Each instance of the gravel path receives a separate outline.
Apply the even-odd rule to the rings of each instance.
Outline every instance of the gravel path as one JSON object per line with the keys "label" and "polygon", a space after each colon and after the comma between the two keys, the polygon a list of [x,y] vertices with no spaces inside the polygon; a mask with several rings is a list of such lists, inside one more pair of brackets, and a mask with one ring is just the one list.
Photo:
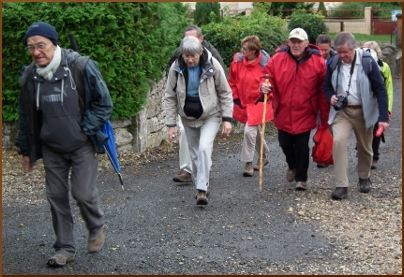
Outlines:
{"label": "gravel path", "polygon": [[68,275],[73,274],[330,274],[402,274],[402,95],[401,79],[394,79],[395,99],[392,122],[386,134],[386,143],[381,144],[381,156],[378,169],[374,170],[371,178],[373,186],[370,194],[360,194],[355,186],[358,180],[353,138],[350,145],[350,183],[349,198],[342,201],[333,201],[329,198],[333,188],[333,166],[320,170],[311,161],[309,172],[310,187],[308,191],[298,193],[285,179],[286,164],[275,135],[270,127],[266,136],[271,151],[270,166],[264,168],[263,191],[258,190],[259,179],[258,174],[250,178],[242,177],[243,164],[239,160],[241,148],[241,135],[233,135],[227,139],[218,139],[214,149],[212,172],[210,204],[205,208],[196,207],[194,198],[195,188],[189,185],[178,185],[170,180],[177,171],[178,161],[177,149],[166,145],[139,155],[127,155],[120,157],[126,191],[121,190],[118,179],[103,155],[100,166],[100,192],[107,223],[107,238],[103,250],[96,254],[87,254],[86,249],[87,231],[73,200],[71,201],[76,225],[75,231],[78,248],[76,261],[62,268],[46,268],[46,259],[52,252],[53,235],[49,207],[45,198],[43,168],[40,161],[34,174],[24,173],[20,168],[18,156],[15,151],[3,150],[2,223],[2,274]]}

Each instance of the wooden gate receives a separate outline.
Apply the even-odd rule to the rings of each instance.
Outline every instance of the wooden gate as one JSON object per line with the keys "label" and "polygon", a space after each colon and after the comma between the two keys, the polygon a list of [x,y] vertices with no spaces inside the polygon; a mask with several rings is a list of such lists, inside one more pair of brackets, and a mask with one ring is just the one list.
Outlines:
{"label": "wooden gate", "polygon": [[393,33],[397,26],[396,22],[392,21],[387,21],[373,20],[372,25],[372,34],[375,35],[390,35]]}

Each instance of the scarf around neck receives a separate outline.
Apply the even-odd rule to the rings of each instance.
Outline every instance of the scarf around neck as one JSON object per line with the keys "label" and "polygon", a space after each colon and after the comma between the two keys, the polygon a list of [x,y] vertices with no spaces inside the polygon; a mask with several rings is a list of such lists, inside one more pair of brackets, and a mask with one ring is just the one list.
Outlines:
{"label": "scarf around neck", "polygon": [[55,49],[53,57],[50,63],[45,67],[37,67],[37,71],[36,69],[37,74],[47,80],[51,80],[54,74],[58,68],[61,62],[61,48],[57,45]]}

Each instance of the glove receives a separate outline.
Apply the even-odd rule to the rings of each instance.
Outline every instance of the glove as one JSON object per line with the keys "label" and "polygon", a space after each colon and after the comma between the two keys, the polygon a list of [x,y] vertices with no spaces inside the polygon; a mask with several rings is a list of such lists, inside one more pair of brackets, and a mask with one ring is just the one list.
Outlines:
{"label": "glove", "polygon": [[388,119],[390,122],[392,118],[392,114],[390,110],[388,113]]}

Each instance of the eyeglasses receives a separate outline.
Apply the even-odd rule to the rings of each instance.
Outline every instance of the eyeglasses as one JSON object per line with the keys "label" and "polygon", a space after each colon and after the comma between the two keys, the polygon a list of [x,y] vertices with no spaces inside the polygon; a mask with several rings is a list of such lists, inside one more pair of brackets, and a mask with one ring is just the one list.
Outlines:
{"label": "eyeglasses", "polygon": [[45,50],[47,46],[50,42],[46,43],[40,43],[36,45],[29,45],[26,47],[24,48],[30,53],[32,53],[36,50],[34,49],[39,49],[37,50],[41,51]]}
{"label": "eyeglasses", "polygon": [[183,59],[186,60],[190,60],[190,59],[194,61],[200,56],[197,54],[193,54],[195,55],[182,55]]}

